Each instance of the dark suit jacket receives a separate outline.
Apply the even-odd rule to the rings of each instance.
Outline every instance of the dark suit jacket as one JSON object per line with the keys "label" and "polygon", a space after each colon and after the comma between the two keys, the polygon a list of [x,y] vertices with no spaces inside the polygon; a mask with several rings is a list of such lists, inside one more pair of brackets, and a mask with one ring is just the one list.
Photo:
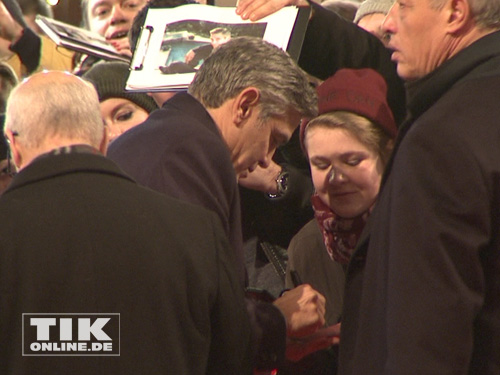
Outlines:
{"label": "dark suit jacket", "polygon": [[231,161],[230,153],[210,115],[199,102],[187,93],[179,93],[164,104],[162,108],[152,113],[144,123],[125,132],[109,146],[107,156],[118,164],[122,169],[139,183],[159,192],[205,207],[217,213],[225,231],[237,255],[237,265],[243,283],[245,273],[243,256],[241,226],[241,214],[236,176]]}
{"label": "dark suit jacket", "polygon": [[[144,123],[126,132],[111,144],[107,155],[140,183],[160,192],[197,204],[216,212],[235,251],[237,260],[235,266],[239,273],[242,289],[245,282],[245,269],[242,240],[241,215],[238,186],[229,150],[212,118],[199,101],[186,93],[179,93],[165,103],[161,109],[152,113]],[[256,305],[249,301],[248,308],[258,349],[256,363],[259,368],[273,368],[284,356],[286,328],[284,319],[280,311],[271,304],[260,303]]]}
{"label": "dark suit jacket", "polygon": [[[215,215],[207,210],[169,198],[138,185],[107,159],[100,155],[87,153],[40,156],[18,174],[0,200],[0,366],[2,374],[230,374],[249,373],[251,358],[249,325],[243,296],[234,267],[234,254]],[[22,341],[21,313],[120,313],[120,357],[21,357]]]}

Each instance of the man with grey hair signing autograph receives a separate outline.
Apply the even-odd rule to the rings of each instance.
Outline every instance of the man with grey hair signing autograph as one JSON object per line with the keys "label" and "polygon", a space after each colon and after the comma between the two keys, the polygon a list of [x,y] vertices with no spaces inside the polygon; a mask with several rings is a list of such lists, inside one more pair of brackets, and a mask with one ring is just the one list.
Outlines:
{"label": "man with grey hair signing autograph", "polygon": [[[201,205],[217,213],[238,257],[237,268],[241,277],[241,287],[245,285],[244,256],[242,246],[240,205],[237,181],[259,166],[267,168],[277,147],[288,141],[302,118],[314,116],[318,110],[315,90],[309,83],[308,77],[284,51],[258,38],[234,38],[216,49],[200,68],[189,88],[188,93],[180,93],[164,103],[161,109],[152,113],[145,122],[120,136],[109,148],[108,155],[140,183],[166,194]],[[289,356],[302,356],[315,349],[330,345],[335,339],[329,330],[322,331],[310,341],[306,338],[324,325],[324,297],[307,285],[303,285],[286,293],[273,303],[249,304],[249,310],[256,327],[254,331],[257,346],[256,367],[262,369],[274,368],[283,359],[286,333],[289,339],[288,352]]]}

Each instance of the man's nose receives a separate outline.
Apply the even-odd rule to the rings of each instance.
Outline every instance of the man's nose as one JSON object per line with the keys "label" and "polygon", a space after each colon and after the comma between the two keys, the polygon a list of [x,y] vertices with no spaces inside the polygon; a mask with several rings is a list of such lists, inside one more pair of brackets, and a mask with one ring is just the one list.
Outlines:
{"label": "man's nose", "polygon": [[395,32],[395,28],[394,15],[396,11],[396,9],[398,6],[396,1],[389,10],[389,11],[386,15],[386,16],[382,22],[381,27],[382,32],[390,37],[391,34]]}

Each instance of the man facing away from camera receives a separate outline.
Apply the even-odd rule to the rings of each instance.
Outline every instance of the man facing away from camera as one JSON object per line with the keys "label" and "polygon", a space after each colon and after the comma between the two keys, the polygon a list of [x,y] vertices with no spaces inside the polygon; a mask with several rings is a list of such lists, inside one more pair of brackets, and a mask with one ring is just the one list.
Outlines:
{"label": "man facing away from camera", "polygon": [[[161,109],[152,113],[146,122],[123,134],[110,147],[108,155],[140,183],[166,194],[201,205],[217,213],[238,258],[236,265],[240,275],[241,286],[245,286],[245,271],[242,245],[240,203],[237,181],[259,166],[265,167],[269,164],[277,146],[287,142],[302,118],[314,116],[317,110],[317,101],[314,88],[310,85],[307,76],[285,52],[261,39],[244,37],[232,39],[218,47],[203,64],[186,93],[179,93],[164,103]],[[334,339],[328,330],[322,332],[311,342],[305,338],[324,325],[324,297],[305,284],[286,293],[273,303],[249,304],[250,315],[255,325],[254,333],[257,344],[256,367],[263,369],[273,368],[283,358],[286,333],[289,339],[288,356],[303,355],[314,349],[330,345]]]}
{"label": "man facing away from camera", "polygon": [[[5,132],[19,172],[0,199],[0,357],[2,374],[251,374],[253,355],[250,327],[244,297],[234,265],[234,253],[216,215],[206,209],[173,199],[140,186],[103,155],[107,142],[105,129],[101,118],[97,94],[92,86],[75,76],[60,72],[36,73],[13,91],[8,102]],[[92,348],[103,340],[110,351],[74,352],[77,344]],[[110,319],[102,325],[102,313]],[[79,324],[90,319],[86,329]]]}

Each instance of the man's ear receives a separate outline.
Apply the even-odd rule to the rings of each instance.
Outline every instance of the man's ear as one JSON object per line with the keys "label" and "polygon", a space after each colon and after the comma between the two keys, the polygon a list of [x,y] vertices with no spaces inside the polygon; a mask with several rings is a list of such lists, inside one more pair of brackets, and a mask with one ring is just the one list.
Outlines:
{"label": "man's ear", "polygon": [[465,28],[469,27],[469,23],[471,19],[471,12],[468,0],[448,0],[446,5],[446,9],[448,14],[447,25],[448,32],[451,34],[454,34]]}
{"label": "man's ear", "polygon": [[20,150],[19,149],[19,145],[12,131],[8,129],[5,129],[5,137],[7,138],[12,158],[12,160],[19,170],[22,166],[22,154]]}
{"label": "man's ear", "polygon": [[239,126],[239,125],[243,123],[251,116],[252,112],[256,109],[260,99],[260,92],[258,88],[252,87],[247,87],[240,92],[235,99],[233,103],[233,122]]}

